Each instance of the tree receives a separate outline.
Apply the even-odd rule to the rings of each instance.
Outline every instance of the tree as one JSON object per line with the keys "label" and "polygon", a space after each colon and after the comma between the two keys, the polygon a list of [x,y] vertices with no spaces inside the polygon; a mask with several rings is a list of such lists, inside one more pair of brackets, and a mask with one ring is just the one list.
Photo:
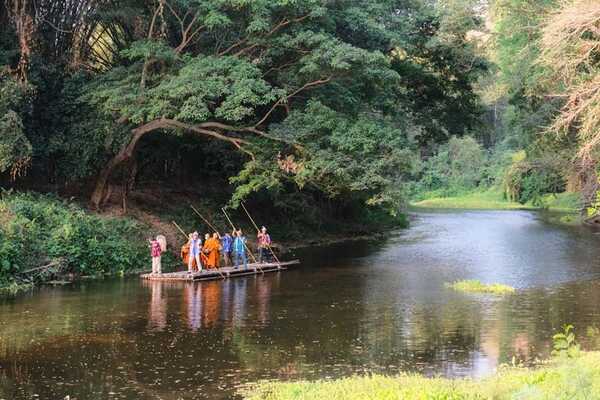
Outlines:
{"label": "tree", "polygon": [[596,171],[600,141],[600,62],[598,56],[600,52],[600,4],[594,1],[579,0],[566,3],[550,16],[543,30],[543,35],[540,42],[542,51],[539,62],[551,72],[544,82],[546,91],[551,97],[560,98],[562,106],[547,131],[564,136],[577,135],[578,151],[575,160],[578,166],[586,203],[589,204],[596,198],[599,186]]}
{"label": "tree", "polygon": [[543,96],[544,92],[540,87],[540,81],[547,73],[546,68],[539,64],[538,59],[540,53],[539,42],[544,19],[556,4],[555,0],[500,0],[492,2],[490,10],[491,18],[493,23],[491,44],[489,54],[498,71],[491,77],[497,92],[494,96],[501,111],[498,117],[504,130],[501,135],[506,143],[511,147],[519,149],[530,146],[539,136],[540,127],[548,123],[557,107],[556,103]]}
{"label": "tree", "polygon": [[[22,5],[20,15],[33,23],[27,49],[16,44],[21,34],[13,14],[1,17],[10,22],[1,28],[2,60],[13,71],[26,56],[27,80],[36,87],[30,118],[23,119],[23,131],[31,145],[36,165],[54,180],[78,181],[95,175],[96,183],[89,202],[95,207],[102,206],[108,183],[124,175],[126,182],[136,178],[138,146],[160,136],[177,140],[183,133],[230,145],[236,155],[219,154],[235,160],[239,175],[231,180],[236,186],[235,201],[257,190],[304,189],[318,191],[331,198],[348,198],[397,210],[402,201],[403,183],[418,144],[447,140],[449,133],[462,134],[475,124],[479,110],[470,84],[485,66],[465,41],[468,26],[477,22],[466,5],[440,9],[420,0],[379,0],[334,2],[319,0],[218,0],[73,0],[15,0],[8,3]],[[152,150],[145,146],[143,155],[151,155]],[[153,155],[167,152],[158,147]]]}
{"label": "tree", "polygon": [[400,75],[404,98],[402,102],[411,111],[419,126],[423,127],[417,140],[422,145],[446,142],[452,135],[463,135],[472,131],[481,126],[481,116],[482,110],[480,101],[473,88],[478,78],[488,70],[488,63],[476,49],[476,44],[467,39],[468,33],[482,25],[482,18],[478,15],[476,2],[467,0],[447,0],[438,2],[435,9],[423,9],[412,17],[415,19],[413,28],[418,34],[409,35],[395,51],[392,66]]}
{"label": "tree", "polygon": [[12,180],[25,173],[31,162],[32,150],[32,146],[25,134],[22,118],[26,108],[30,88],[27,84],[21,83],[9,76],[0,76],[0,174],[8,171]]}
{"label": "tree", "polygon": [[[386,85],[392,84],[399,77],[389,66],[389,61],[381,51],[361,48],[345,42],[335,34],[335,26],[340,24],[320,2],[308,0],[291,4],[286,1],[254,2],[240,10],[236,2],[222,2],[217,5],[210,2],[159,2],[150,20],[147,37],[134,43],[120,54],[126,59],[125,65],[112,68],[96,80],[90,90],[89,101],[104,113],[116,116],[119,122],[133,126],[130,137],[124,141],[122,147],[101,172],[91,199],[93,206],[99,206],[109,176],[116,167],[133,156],[138,141],[147,133],[155,131],[186,131],[228,142],[256,162],[257,147],[264,146],[264,139],[301,150],[302,143],[269,133],[270,123],[281,121],[295,108],[307,104],[307,96],[317,97],[336,93],[321,88],[328,85],[340,91],[334,99],[340,108],[346,108],[352,103],[380,99]],[[158,35],[156,27],[158,19],[165,25],[164,32]],[[216,29],[222,30],[222,38],[214,39]],[[324,29],[326,23],[333,23],[332,29]]]}

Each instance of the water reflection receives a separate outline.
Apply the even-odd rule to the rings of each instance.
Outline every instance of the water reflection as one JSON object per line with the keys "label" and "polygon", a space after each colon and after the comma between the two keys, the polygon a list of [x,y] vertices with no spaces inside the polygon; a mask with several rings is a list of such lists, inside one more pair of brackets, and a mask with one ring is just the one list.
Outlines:
{"label": "water reflection", "polygon": [[[551,336],[565,323],[574,323],[584,347],[593,345],[583,334],[587,326],[600,326],[600,275],[598,238],[581,231],[543,224],[534,214],[524,212],[488,213],[434,213],[421,215],[412,229],[375,244],[357,242],[303,253],[304,266],[287,272],[200,283],[160,282],[131,279],[86,283],[66,288],[46,288],[35,294],[0,302],[0,399],[58,398],[85,399],[123,398],[128,399],[164,399],[231,398],[237,386],[260,379],[314,379],[375,372],[390,374],[406,371],[449,376],[479,376],[491,373],[499,363],[510,362],[513,356],[524,364],[549,354]],[[444,288],[445,282],[466,277],[506,283],[522,288],[517,294],[502,298],[460,294]]]}
{"label": "water reflection", "polygon": [[249,280],[247,279],[231,279],[233,280],[228,280],[222,283],[223,293],[221,300],[223,305],[222,310],[222,319],[225,321],[230,321],[231,325],[234,326],[243,327],[243,323],[246,312],[247,287]]}
{"label": "water reflection", "polygon": [[149,310],[148,327],[149,331],[162,331],[165,329],[167,321],[167,305],[166,298],[163,297],[163,286],[162,282],[147,280],[149,281],[144,281],[144,285],[149,287],[151,291],[151,297]]}
{"label": "water reflection", "polygon": [[197,331],[201,327],[202,305],[202,292],[198,284],[193,284],[184,285],[184,296],[186,308],[187,323],[189,328],[193,332]]}

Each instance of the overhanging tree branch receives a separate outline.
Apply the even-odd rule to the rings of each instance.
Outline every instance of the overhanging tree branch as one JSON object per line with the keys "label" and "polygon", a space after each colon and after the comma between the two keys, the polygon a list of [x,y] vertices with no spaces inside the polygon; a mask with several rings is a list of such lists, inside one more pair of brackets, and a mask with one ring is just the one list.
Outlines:
{"label": "overhanging tree branch", "polygon": [[[270,30],[265,34],[259,37],[267,38],[271,36],[281,29],[288,25],[292,23],[297,23],[302,21],[310,17],[310,14],[305,14],[305,15],[292,19],[284,18],[279,22]],[[226,55],[230,52],[239,47],[249,42],[252,36],[249,34],[244,38],[233,44],[226,49],[216,54],[220,56]],[[238,56],[250,50],[259,46],[259,44],[255,43],[247,47],[239,50],[232,56]]]}
{"label": "overhanging tree branch", "polygon": [[160,118],[144,124],[132,130],[132,135],[129,142],[107,163],[98,176],[95,188],[91,196],[90,201],[91,206],[96,209],[100,207],[108,180],[115,168],[125,161],[131,158],[140,139],[148,133],[162,129],[179,129],[207,136],[230,143],[235,147],[249,156],[254,160],[254,155],[242,145],[249,145],[249,142],[243,139],[230,137],[202,126],[189,124],[172,119],[164,118]]}
{"label": "overhanging tree branch", "polygon": [[269,110],[254,126],[255,128],[263,124],[267,120],[277,107],[287,102],[287,101],[301,92],[307,89],[327,83],[331,80],[333,76],[331,74],[329,77],[322,79],[317,80],[307,83],[287,96],[280,99],[272,106]]}

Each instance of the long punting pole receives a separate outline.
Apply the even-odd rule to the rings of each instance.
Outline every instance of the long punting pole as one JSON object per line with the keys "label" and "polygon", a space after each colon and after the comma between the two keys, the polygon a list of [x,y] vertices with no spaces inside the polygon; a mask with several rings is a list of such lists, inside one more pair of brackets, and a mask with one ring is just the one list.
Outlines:
{"label": "long punting pole", "polygon": [[[200,214],[198,210],[196,210],[194,206],[190,204],[190,206],[199,217],[220,237],[220,234],[219,234],[217,229],[207,220]],[[220,274],[223,279],[226,279],[225,275],[218,269],[220,268],[215,268],[218,273]]]}
{"label": "long punting pole", "polygon": [[190,204],[190,206],[193,210],[212,230],[218,234],[218,230],[205,218],[204,218],[194,206]]}
{"label": "long punting pole", "polygon": [[180,232],[182,233],[187,240],[188,238],[188,236],[178,224],[174,221],[172,221],[172,222],[179,231]]}
{"label": "long punting pole", "polygon": [[[257,260],[245,242],[244,244],[243,242],[244,246],[256,264],[259,270],[264,274],[264,272],[262,268],[260,266]],[[229,217],[224,208],[221,208],[222,211],[226,217],[232,228],[235,232],[235,226],[232,221]]]}
{"label": "long punting pole", "polygon": [[[240,202],[240,203],[251,221],[258,232],[260,232],[260,230],[248,211],[245,206],[243,202]],[[281,263],[270,245],[268,244],[267,246],[269,249],[275,260],[277,261],[278,267],[279,268],[281,269]]]}

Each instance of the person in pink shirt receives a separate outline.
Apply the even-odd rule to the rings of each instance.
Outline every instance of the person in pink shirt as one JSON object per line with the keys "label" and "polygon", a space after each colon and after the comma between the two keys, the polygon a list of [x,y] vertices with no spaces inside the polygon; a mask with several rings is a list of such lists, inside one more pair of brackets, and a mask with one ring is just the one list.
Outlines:
{"label": "person in pink shirt", "polygon": [[258,233],[257,237],[259,256],[259,262],[261,263],[269,261],[269,254],[271,242],[270,236],[267,232],[267,228],[263,226]]}
{"label": "person in pink shirt", "polygon": [[163,250],[163,246],[161,244],[158,236],[153,239],[149,239],[152,261],[152,274],[161,274],[161,255]]}

